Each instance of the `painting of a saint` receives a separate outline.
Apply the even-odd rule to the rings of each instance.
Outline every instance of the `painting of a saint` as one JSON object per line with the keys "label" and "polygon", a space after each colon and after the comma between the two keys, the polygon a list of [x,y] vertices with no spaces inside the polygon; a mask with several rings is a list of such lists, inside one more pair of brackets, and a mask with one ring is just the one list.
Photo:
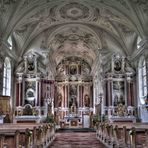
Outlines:
{"label": "painting of a saint", "polygon": [[114,70],[116,71],[120,71],[121,69],[121,61],[120,60],[116,60],[114,63]]}
{"label": "painting of a saint", "polygon": [[71,65],[70,68],[70,74],[73,75],[77,74],[77,66],[75,65]]}
{"label": "painting of a saint", "polygon": [[28,62],[28,69],[29,71],[33,71],[35,67],[34,64],[34,62]]}

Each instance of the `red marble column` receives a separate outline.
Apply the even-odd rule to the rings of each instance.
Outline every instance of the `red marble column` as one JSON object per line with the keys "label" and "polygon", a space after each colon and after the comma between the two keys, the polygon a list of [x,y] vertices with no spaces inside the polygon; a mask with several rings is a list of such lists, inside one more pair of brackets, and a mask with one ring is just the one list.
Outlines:
{"label": "red marble column", "polygon": [[130,84],[131,96],[131,105],[134,106],[135,106],[134,95],[134,86],[132,81]]}
{"label": "red marble column", "polygon": [[127,106],[133,106],[134,104],[133,91],[133,83],[131,77],[131,75],[129,74],[127,74]]}
{"label": "red marble column", "polygon": [[90,88],[90,96],[91,102],[90,107],[93,107],[94,102],[93,97],[93,85],[91,85]]}
{"label": "red marble column", "polygon": [[78,74],[81,74],[81,65],[78,65]]}
{"label": "red marble column", "polygon": [[82,96],[81,102],[82,108],[84,105],[83,106],[83,101],[84,95],[83,97],[84,93],[83,95],[84,91],[84,86],[82,85],[81,95],[82,93],[81,97]]}
{"label": "red marble column", "polygon": [[16,106],[19,106],[19,102],[20,104],[19,99],[19,83],[16,83]]}
{"label": "red marble column", "polygon": [[23,100],[22,95],[22,91],[23,93],[22,88],[23,90],[22,85],[23,87],[22,82],[22,75],[18,75],[18,77],[16,85],[16,106],[22,106],[23,105],[23,101],[22,98]]}
{"label": "red marble column", "polygon": [[41,106],[41,81],[39,81],[38,90],[38,98],[39,98],[38,102],[38,106]]}
{"label": "red marble column", "polygon": [[66,106],[64,106],[68,108],[68,83],[66,86]]}
{"label": "red marble column", "polygon": [[23,86],[22,82],[19,82],[19,106],[22,106],[23,104],[23,96],[22,98],[23,90],[22,92],[23,88],[22,86]]}
{"label": "red marble column", "polygon": [[64,104],[65,100],[64,102],[65,96],[64,86],[62,84],[61,88],[62,86],[62,107],[64,107]]}
{"label": "red marble column", "polygon": [[38,80],[37,85],[37,101],[36,105],[39,106],[40,104],[40,82]]}
{"label": "red marble column", "polygon": [[63,106],[61,107],[65,107],[65,84],[63,87]]}
{"label": "red marble column", "polygon": [[82,98],[82,91],[81,93],[82,88],[80,84],[78,87],[79,87],[79,97],[78,95],[79,99],[79,104],[78,102],[80,108],[81,106],[82,108],[82,100],[81,102]]}
{"label": "red marble column", "polygon": [[108,106],[108,88],[107,81],[105,81],[105,96],[104,105],[107,106]]}

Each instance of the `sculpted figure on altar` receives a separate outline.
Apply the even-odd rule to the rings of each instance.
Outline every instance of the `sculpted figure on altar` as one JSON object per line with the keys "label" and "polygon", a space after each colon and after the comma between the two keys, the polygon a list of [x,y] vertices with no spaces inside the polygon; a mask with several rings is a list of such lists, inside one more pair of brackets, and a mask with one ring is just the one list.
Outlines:
{"label": "sculpted figure on altar", "polygon": [[126,112],[125,107],[121,102],[119,105],[118,103],[117,110],[117,115],[120,116],[124,116]]}
{"label": "sculpted figure on altar", "polygon": [[57,102],[57,107],[61,107],[62,103],[62,95],[60,94],[58,94],[57,100],[58,104]]}
{"label": "sculpted figure on altar", "polygon": [[90,107],[90,99],[88,95],[86,94],[84,97],[84,107]]}
{"label": "sculpted figure on altar", "polygon": [[77,105],[77,103],[76,98],[71,98],[70,105],[69,104],[71,113],[76,113]]}
{"label": "sculpted figure on altar", "polygon": [[76,104],[74,102],[71,107],[71,113],[76,113]]}

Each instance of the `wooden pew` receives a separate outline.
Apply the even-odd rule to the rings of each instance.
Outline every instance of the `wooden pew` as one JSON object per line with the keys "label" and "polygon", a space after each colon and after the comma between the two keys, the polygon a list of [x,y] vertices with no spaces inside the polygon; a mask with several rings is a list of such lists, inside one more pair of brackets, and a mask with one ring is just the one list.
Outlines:
{"label": "wooden pew", "polygon": [[27,125],[19,124],[11,124],[7,125],[1,125],[0,128],[0,148],[7,147],[17,147],[15,148],[23,147],[28,148],[32,147],[33,148],[42,147],[46,147],[50,145],[50,144],[54,139],[55,135],[54,131],[54,127],[53,125],[45,124],[31,124]]}
{"label": "wooden pew", "polygon": [[116,124],[104,123],[100,123],[97,130],[96,131],[96,136],[100,141],[106,145],[106,147],[111,148],[147,148],[148,146],[148,125],[144,124]]}

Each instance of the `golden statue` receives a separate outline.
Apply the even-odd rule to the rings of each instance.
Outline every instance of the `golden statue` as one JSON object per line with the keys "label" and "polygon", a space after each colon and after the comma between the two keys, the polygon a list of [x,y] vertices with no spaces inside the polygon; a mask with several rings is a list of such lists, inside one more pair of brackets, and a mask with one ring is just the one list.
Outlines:
{"label": "golden statue", "polygon": [[121,102],[119,105],[118,103],[117,110],[117,115],[120,116],[124,116],[125,112],[125,107]]}

